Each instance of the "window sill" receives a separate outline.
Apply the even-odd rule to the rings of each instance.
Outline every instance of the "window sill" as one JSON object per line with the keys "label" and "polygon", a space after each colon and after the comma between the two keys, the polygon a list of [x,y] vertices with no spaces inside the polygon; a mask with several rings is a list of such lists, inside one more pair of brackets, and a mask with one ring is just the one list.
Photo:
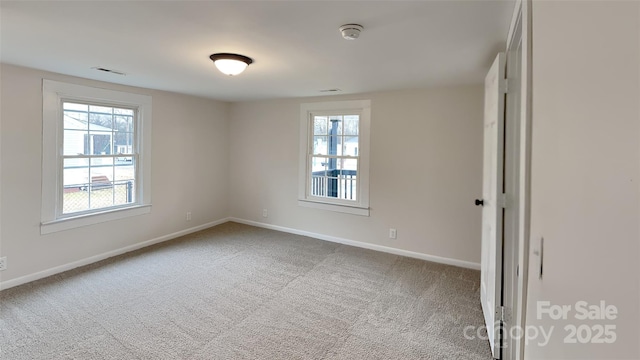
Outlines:
{"label": "window sill", "polygon": [[351,214],[355,215],[366,216],[370,216],[370,209],[367,207],[358,207],[326,203],[307,200],[298,200],[298,205],[300,206],[319,209]]}
{"label": "window sill", "polygon": [[109,210],[102,212],[83,215],[55,220],[41,223],[40,229],[42,235],[76,228],[100,223],[150,213],[151,209],[151,204],[146,205],[138,205],[125,208]]}

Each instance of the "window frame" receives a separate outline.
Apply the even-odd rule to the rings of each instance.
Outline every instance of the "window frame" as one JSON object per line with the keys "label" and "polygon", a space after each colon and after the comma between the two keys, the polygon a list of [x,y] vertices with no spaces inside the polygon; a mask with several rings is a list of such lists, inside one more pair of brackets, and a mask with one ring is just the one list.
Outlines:
{"label": "window frame", "polygon": [[[151,96],[86,86],[43,79],[42,89],[43,99],[42,183],[41,235],[148,213],[151,211],[151,118],[152,100]],[[63,149],[64,129],[63,102],[75,102],[88,104],[129,108],[135,109],[135,140],[138,161],[135,165],[135,202],[76,213],[64,214],[62,208],[64,147]]]}
{"label": "window frame", "polygon": [[[369,199],[369,164],[370,142],[371,100],[350,100],[348,101],[337,101],[310,103],[302,103],[300,110],[300,135],[298,205],[308,207],[364,216],[370,216]],[[356,180],[356,201],[313,196],[311,194],[311,158],[313,154],[313,127],[312,123],[315,115],[356,115],[360,116],[359,120],[358,149],[358,166]]]}

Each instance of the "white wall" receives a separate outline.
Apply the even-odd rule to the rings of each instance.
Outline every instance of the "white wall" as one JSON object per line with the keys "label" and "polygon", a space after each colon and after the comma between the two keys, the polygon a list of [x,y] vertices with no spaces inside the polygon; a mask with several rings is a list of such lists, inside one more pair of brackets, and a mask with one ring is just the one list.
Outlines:
{"label": "white wall", "polygon": [[[473,201],[481,192],[482,113],[483,96],[481,85],[425,90],[378,93],[354,97],[328,97],[229,104],[212,100],[87,80],[2,64],[1,152],[2,153],[0,255],[8,257],[9,269],[0,273],[0,282],[13,285],[91,258],[221,220],[230,216],[325,235],[450,259],[463,265],[474,266],[479,262],[480,209],[473,206]],[[151,214],[40,236],[42,111],[42,78],[151,95],[153,99],[152,208]],[[372,99],[371,217],[363,217],[297,207],[298,135],[300,102],[365,98]],[[389,240],[387,236],[389,227],[398,228],[398,240]],[[192,211],[193,221],[185,221],[185,211]],[[267,220],[261,217],[263,207],[270,211]]]}
{"label": "white wall", "polygon": [[[362,95],[233,103],[231,108],[230,143],[230,210],[233,217],[377,245],[385,246],[477,264],[480,260],[480,237],[481,209],[473,206],[473,200],[481,196],[482,156],[483,86],[462,86],[427,90],[387,92]],[[302,207],[297,205],[298,183],[299,120],[301,103],[349,99],[372,99],[370,181],[370,195],[371,217],[366,217]],[[397,228],[397,240],[387,239],[390,227]],[[268,209],[269,218],[262,218],[262,208]]]}
{"label": "white wall", "polygon": [[[0,69],[2,73],[1,92],[1,168],[1,243],[2,255],[8,258],[8,269],[0,274],[5,282],[115,250],[226,218],[228,214],[228,176],[229,146],[228,133],[229,103],[158,91],[127,87],[59,75],[3,64]],[[153,99],[152,170],[152,209],[151,214],[40,236],[42,130],[42,78],[150,95]],[[188,223],[184,217],[187,211],[192,211],[192,220]]]}
{"label": "white wall", "polygon": [[[526,359],[640,359],[639,277],[640,163],[640,51],[639,2],[588,1],[533,1],[533,72],[531,202],[531,250],[538,247],[540,238],[544,236],[544,279],[538,280],[539,258],[530,253],[527,326],[555,327],[551,341],[547,346],[540,346],[537,338],[525,347]],[[616,325],[617,340],[613,345],[565,344],[564,339],[568,334],[564,325]],[[574,304],[580,299],[596,305],[602,300],[618,308],[617,320],[583,321],[575,319]],[[548,301],[554,305],[572,305],[567,321],[554,321],[545,315],[538,320],[537,301]]]}

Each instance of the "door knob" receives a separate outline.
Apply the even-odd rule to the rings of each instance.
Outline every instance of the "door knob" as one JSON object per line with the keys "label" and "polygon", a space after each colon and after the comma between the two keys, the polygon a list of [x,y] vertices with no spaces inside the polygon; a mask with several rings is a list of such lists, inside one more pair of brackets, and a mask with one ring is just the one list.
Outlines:
{"label": "door knob", "polygon": [[478,206],[483,206],[484,204],[484,200],[480,199],[476,199],[475,201],[475,205]]}

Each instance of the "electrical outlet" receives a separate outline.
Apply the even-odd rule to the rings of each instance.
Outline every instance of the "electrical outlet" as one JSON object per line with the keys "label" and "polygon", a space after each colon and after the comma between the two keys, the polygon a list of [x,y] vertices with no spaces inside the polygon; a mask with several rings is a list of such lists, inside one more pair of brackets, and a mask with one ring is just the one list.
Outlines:
{"label": "electrical outlet", "polygon": [[269,217],[268,216],[268,211],[267,209],[263,209],[262,212],[262,216],[265,218]]}
{"label": "electrical outlet", "polygon": [[191,212],[187,212],[186,215],[186,221],[191,221],[192,217],[192,213]]}
{"label": "electrical outlet", "polygon": [[389,231],[389,238],[392,239],[396,239],[397,237],[397,230],[393,228],[390,228]]}
{"label": "electrical outlet", "polygon": [[0,257],[0,271],[6,270],[7,268],[7,258],[5,257]]}

